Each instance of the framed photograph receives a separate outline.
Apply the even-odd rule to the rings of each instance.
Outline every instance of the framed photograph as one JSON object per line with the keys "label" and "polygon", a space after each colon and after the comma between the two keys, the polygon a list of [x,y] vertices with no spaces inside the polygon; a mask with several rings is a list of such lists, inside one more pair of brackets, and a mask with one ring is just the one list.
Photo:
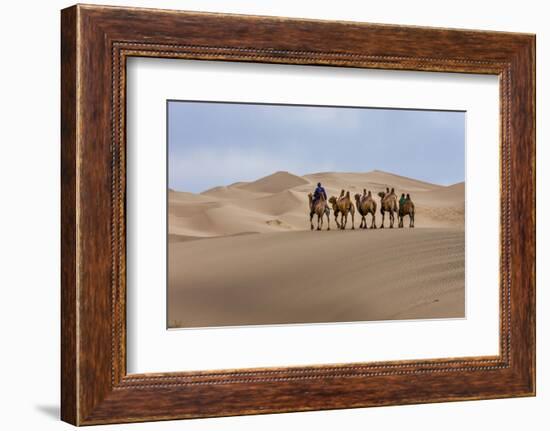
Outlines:
{"label": "framed photograph", "polygon": [[535,395],[535,35],[524,34],[81,5],[62,10],[62,156],[62,354],[61,413],[63,421],[83,425],[528,396]]}

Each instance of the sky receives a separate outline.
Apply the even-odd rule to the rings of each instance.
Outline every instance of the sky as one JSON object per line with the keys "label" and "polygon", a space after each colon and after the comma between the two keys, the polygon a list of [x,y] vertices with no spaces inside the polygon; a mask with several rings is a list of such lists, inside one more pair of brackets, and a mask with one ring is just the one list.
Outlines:
{"label": "sky", "polygon": [[252,181],[278,171],[287,171],[297,175],[321,172],[368,172],[376,169],[441,185],[448,185],[463,181],[465,177],[465,112],[285,105],[168,101],[168,186],[174,190],[198,193],[214,187],[241,181]]}

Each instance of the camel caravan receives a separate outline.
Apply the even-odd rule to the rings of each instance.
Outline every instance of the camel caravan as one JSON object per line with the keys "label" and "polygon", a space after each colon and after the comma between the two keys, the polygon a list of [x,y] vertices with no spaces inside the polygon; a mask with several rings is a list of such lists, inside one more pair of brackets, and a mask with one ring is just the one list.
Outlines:
{"label": "camel caravan", "polygon": [[[367,215],[371,215],[370,229],[376,229],[376,213],[378,205],[371,192],[364,189],[362,195],[358,193],[354,195],[355,204],[352,200],[350,191],[341,190],[339,197],[332,196],[328,199],[324,188],[319,182],[314,192],[308,194],[310,214],[310,228],[314,231],[313,217],[317,215],[317,230],[323,230],[325,217],[327,222],[327,230],[330,230],[330,216],[331,208],[334,215],[334,219],[338,229],[346,230],[349,215],[351,219],[351,229],[355,229],[355,214],[356,208],[361,220],[359,229],[367,229]],[[409,194],[403,194],[398,198],[394,188],[386,188],[386,192],[379,192],[378,196],[380,200],[380,212],[383,218],[379,227],[383,229],[386,213],[389,218],[389,228],[393,228],[397,215],[399,228],[404,228],[404,217],[409,215],[409,227],[414,229],[415,207]]]}

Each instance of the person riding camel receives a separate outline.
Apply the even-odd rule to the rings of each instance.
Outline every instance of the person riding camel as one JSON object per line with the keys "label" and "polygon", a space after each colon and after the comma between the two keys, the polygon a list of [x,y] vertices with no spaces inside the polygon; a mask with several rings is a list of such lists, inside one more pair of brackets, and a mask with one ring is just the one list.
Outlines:
{"label": "person riding camel", "polygon": [[313,194],[313,208],[315,205],[322,196],[326,202],[328,200],[327,195],[325,190],[322,186],[320,182],[319,182]]}

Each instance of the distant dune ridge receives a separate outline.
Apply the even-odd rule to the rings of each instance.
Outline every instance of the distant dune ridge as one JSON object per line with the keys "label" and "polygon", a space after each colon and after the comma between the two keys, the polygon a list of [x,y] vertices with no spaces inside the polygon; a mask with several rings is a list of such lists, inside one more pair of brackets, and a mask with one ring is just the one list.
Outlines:
{"label": "distant dune ridge", "polygon": [[[168,326],[172,328],[330,322],[442,318],[462,318],[465,311],[465,244],[464,231],[465,183],[442,186],[379,171],[363,173],[318,173],[300,176],[287,172],[278,172],[251,182],[240,182],[227,186],[216,187],[198,194],[168,190]],[[308,195],[313,190],[320,181],[330,195],[338,196],[341,189],[349,190],[352,195],[366,189],[371,191],[379,204],[378,192],[394,186],[397,194],[409,193],[416,206],[415,229],[409,229],[407,217],[404,229],[358,230],[360,219],[356,213],[355,230],[338,231],[331,213],[331,232],[310,231]],[[377,227],[382,221],[378,205]]]}
{"label": "distant dune ridge", "polygon": [[[388,187],[395,187],[397,194],[410,193],[416,207],[416,228],[428,227],[447,228],[464,226],[465,188],[464,182],[449,186],[442,186],[376,170],[364,173],[340,173],[333,172],[317,173],[300,176],[287,172],[280,171],[252,182],[240,182],[227,186],[216,187],[199,194],[169,190],[168,209],[170,241],[182,241],[248,233],[283,232],[309,230],[308,201],[307,194],[313,191],[317,182],[321,182],[329,195],[339,195],[341,189],[350,190],[351,194],[361,193],[363,188],[372,191],[374,195]],[[377,226],[382,219],[377,213]],[[408,227],[408,217],[404,225]]]}

